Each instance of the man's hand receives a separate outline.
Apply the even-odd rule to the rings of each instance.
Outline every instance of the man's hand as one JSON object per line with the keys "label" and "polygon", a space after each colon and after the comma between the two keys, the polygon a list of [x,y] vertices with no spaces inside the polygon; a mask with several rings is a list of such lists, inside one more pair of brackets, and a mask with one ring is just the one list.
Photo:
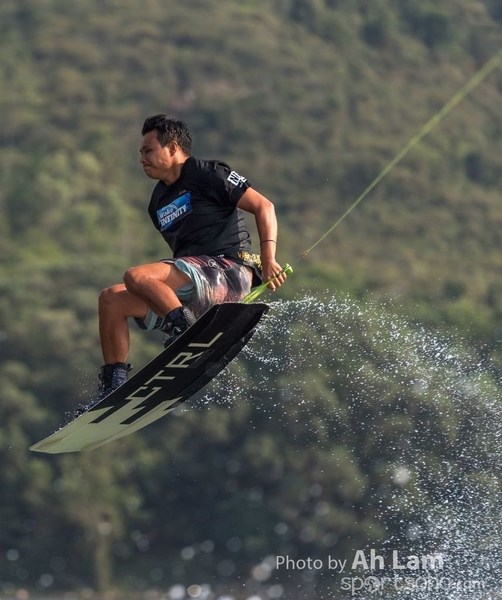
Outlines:
{"label": "man's hand", "polygon": [[262,278],[264,283],[271,280],[268,286],[269,289],[273,291],[278,288],[286,281],[287,277],[286,273],[284,272],[283,267],[274,260],[266,261],[262,259]]}

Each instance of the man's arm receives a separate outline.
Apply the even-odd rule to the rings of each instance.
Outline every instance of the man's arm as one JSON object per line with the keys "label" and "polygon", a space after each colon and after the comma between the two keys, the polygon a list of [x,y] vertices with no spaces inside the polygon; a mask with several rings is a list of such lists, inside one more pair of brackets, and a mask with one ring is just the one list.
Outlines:
{"label": "man's arm", "polygon": [[279,273],[281,274],[267,286],[273,291],[286,281],[286,274],[282,272],[282,268],[275,258],[277,243],[278,229],[277,220],[273,203],[265,197],[252,188],[248,188],[237,204],[237,207],[254,215],[260,242],[260,250],[263,268],[262,273],[264,283]]}

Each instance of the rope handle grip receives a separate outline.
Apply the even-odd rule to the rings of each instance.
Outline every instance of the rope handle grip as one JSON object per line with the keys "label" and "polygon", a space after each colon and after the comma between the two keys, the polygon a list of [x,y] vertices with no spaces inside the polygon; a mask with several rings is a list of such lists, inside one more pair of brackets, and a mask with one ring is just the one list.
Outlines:
{"label": "rope handle grip", "polygon": [[267,288],[270,282],[271,282],[283,273],[289,274],[293,274],[293,270],[290,265],[286,263],[281,271],[275,276],[266,282],[263,283],[252,290],[240,301],[243,303],[248,304],[252,302],[262,294]]}

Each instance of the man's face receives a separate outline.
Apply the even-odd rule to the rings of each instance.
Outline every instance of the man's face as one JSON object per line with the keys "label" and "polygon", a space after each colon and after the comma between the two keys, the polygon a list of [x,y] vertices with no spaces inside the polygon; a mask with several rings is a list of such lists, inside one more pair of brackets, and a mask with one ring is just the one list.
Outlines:
{"label": "man's face", "polygon": [[157,132],[154,130],[144,135],[140,147],[140,162],[146,175],[152,179],[163,180],[172,166],[173,162],[174,151],[170,144],[164,147],[159,142],[157,138]]}

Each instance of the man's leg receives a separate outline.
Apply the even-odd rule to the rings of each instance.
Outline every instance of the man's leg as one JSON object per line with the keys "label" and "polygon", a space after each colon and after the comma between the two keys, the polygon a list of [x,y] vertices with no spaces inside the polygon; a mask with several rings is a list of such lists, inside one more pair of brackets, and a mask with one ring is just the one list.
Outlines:
{"label": "man's leg", "polygon": [[128,317],[142,318],[146,315],[148,307],[144,302],[127,291],[123,283],[105,289],[101,293],[99,299],[99,329],[102,352],[105,364],[125,363],[129,352],[130,338],[129,332]]}
{"label": "man's leg", "polygon": [[131,268],[124,274],[124,285],[113,286],[102,291],[99,301],[99,323],[101,343],[105,364],[125,363],[129,350],[129,329],[127,319],[131,317],[144,318],[149,308],[160,317],[165,317],[173,310],[182,306],[174,291],[185,284],[190,282],[190,278],[172,264],[158,262]]}
{"label": "man's leg", "polygon": [[169,263],[158,262],[156,263],[133,267],[126,272],[124,276],[124,283],[126,288],[130,293],[143,301],[156,314],[161,317],[165,317],[170,312],[181,305],[181,303],[176,295],[175,290],[191,281],[190,278],[173,264]]}

